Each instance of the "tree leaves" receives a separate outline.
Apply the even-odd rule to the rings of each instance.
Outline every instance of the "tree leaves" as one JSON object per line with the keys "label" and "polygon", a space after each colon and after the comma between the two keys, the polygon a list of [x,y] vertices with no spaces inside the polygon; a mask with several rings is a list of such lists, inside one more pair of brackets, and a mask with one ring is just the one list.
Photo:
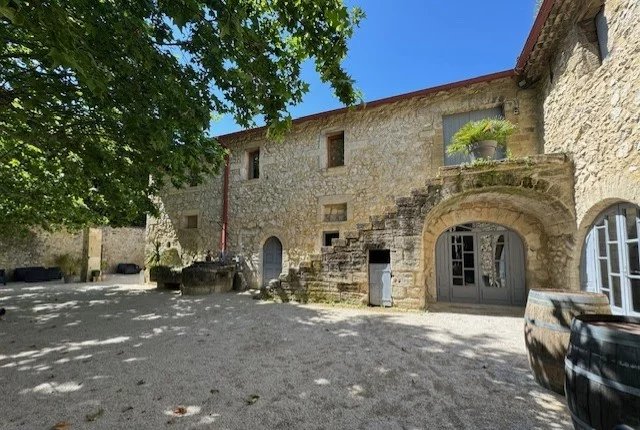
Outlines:
{"label": "tree leaves", "polygon": [[226,153],[209,132],[212,117],[231,113],[243,126],[252,126],[259,115],[267,120],[269,138],[280,139],[291,123],[287,107],[300,102],[309,85],[300,79],[301,62],[313,57],[322,80],[331,83],[339,99],[347,105],[360,101],[351,78],[340,65],[347,51],[347,41],[363,14],[357,9],[349,11],[340,0],[317,2],[282,0],[206,0],[168,0],[157,2],[96,2],[92,0],[57,0],[41,3],[0,0],[0,35],[5,43],[0,46],[0,215],[0,229],[37,225],[45,228],[80,227],[89,224],[126,225],[140,218],[140,213],[156,213],[151,197],[168,182],[176,186],[201,182],[218,172]]}

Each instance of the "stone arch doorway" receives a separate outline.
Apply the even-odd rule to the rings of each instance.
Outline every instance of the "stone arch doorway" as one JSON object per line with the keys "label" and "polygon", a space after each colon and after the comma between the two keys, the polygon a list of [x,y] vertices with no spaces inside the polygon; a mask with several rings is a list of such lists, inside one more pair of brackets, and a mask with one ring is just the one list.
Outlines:
{"label": "stone arch doorway", "polygon": [[486,222],[471,222],[449,228],[440,235],[436,243],[436,287],[437,301],[521,306],[525,304],[526,298],[525,271],[525,258],[523,242],[518,234],[502,225]]}
{"label": "stone arch doorway", "polygon": [[610,206],[598,215],[588,232],[585,239],[581,261],[581,285],[583,290],[602,293],[608,296],[612,312],[618,314],[640,316],[640,206],[629,203],[618,203]]}
{"label": "stone arch doorway", "polygon": [[281,241],[276,236],[270,236],[265,242],[263,246],[262,277],[262,281],[263,285],[268,284],[270,280],[278,278],[282,271],[283,249]]}

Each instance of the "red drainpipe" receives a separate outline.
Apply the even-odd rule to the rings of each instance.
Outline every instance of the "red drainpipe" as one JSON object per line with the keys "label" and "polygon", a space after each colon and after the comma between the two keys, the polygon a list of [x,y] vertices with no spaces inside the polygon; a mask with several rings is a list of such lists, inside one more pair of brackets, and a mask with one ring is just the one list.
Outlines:
{"label": "red drainpipe", "polygon": [[225,164],[223,180],[223,191],[222,214],[222,225],[220,245],[221,252],[224,256],[226,254],[228,242],[228,203],[229,185],[230,163],[230,154],[227,154],[225,158]]}

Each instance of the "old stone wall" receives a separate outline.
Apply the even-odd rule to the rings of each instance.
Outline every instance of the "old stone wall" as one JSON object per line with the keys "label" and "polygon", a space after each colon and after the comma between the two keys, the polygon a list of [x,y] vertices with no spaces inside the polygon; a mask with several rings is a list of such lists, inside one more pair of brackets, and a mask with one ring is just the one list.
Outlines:
{"label": "old stone wall", "polygon": [[564,155],[541,155],[524,159],[471,167],[449,167],[441,169],[439,176],[428,180],[423,187],[413,189],[409,195],[395,198],[395,205],[380,216],[371,216],[369,223],[358,224],[356,230],[347,232],[342,239],[334,241],[333,246],[322,248],[322,252],[301,265],[300,270],[283,278],[283,285],[296,285],[291,290],[302,289],[306,298],[313,300],[368,302],[368,251],[374,249],[390,249],[392,272],[392,295],[395,306],[419,308],[437,300],[435,263],[436,241],[445,230],[460,224],[478,221],[499,224],[516,232],[522,239],[525,246],[526,287],[531,288],[568,288],[578,279],[566,273],[566,266],[572,257],[574,248],[573,173],[571,162]]}
{"label": "old stone wall", "polygon": [[117,228],[106,227],[102,229],[102,259],[103,270],[107,273],[114,273],[118,263],[133,263],[143,267],[145,266],[145,229],[139,227]]}
{"label": "old stone wall", "polygon": [[[14,269],[19,267],[40,266],[50,267],[55,265],[54,260],[59,255],[68,254],[79,260],[83,257],[84,237],[83,231],[70,232],[66,231],[47,232],[38,230],[34,230],[22,236],[0,237],[0,269],[6,269],[10,275]],[[107,268],[106,272],[111,273],[115,271],[115,266],[121,262],[130,262],[144,266],[144,254],[145,240],[143,228],[114,228],[104,227],[102,231],[102,261],[106,262]]]}
{"label": "old stone wall", "polygon": [[[160,252],[175,250],[185,266],[195,260],[203,260],[207,250],[211,250],[214,256],[219,252],[220,235],[222,224],[222,175],[219,175],[198,186],[179,189],[168,186],[156,200],[161,212],[160,218],[148,217],[146,227],[146,238],[145,257],[147,262],[157,245]],[[187,220],[189,216],[197,216],[197,228],[188,228]]]}
{"label": "old stone wall", "polygon": [[593,33],[593,15],[600,5],[586,2],[568,22],[567,35],[556,49],[547,73],[541,79],[540,88],[541,114],[545,152],[567,152],[575,161],[575,192],[577,223],[579,232],[577,240],[582,242],[585,233],[600,211],[610,204],[622,200],[640,204],[640,24],[640,3],[636,0],[605,0],[604,11],[608,24],[608,44],[609,54],[601,63],[597,43]]}
{"label": "old stone wall", "polygon": [[[519,90],[513,78],[506,78],[409,99],[365,110],[359,109],[297,124],[282,143],[265,141],[262,130],[243,133],[224,143],[231,149],[231,170],[229,218],[230,250],[245,257],[248,268],[254,275],[254,285],[260,282],[263,243],[271,236],[277,236],[284,245],[284,268],[295,267],[321,249],[323,231],[339,231],[342,239],[359,224],[369,222],[369,215],[382,215],[386,207],[394,204],[396,197],[410,194],[412,188],[423,186],[427,179],[435,176],[444,159],[443,115],[493,107],[503,104],[506,117],[519,125],[519,131],[507,144],[514,157],[535,154],[538,148],[538,139],[535,90]],[[326,136],[344,131],[345,167],[326,168]],[[323,204],[347,203],[348,217],[344,222],[325,222],[322,216]],[[260,179],[247,179],[248,152],[260,148]],[[170,198],[185,202],[181,206],[194,203],[184,195]],[[176,206],[173,200],[164,197],[163,204]]]}

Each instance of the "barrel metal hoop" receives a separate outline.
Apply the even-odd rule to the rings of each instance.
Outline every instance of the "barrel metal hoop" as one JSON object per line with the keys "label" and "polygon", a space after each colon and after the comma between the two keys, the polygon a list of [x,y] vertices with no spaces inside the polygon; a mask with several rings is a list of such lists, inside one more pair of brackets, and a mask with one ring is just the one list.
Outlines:
{"label": "barrel metal hoop", "polygon": [[632,387],[600,376],[580,367],[577,367],[573,365],[569,359],[565,359],[565,367],[579,375],[585,376],[590,380],[598,383],[605,386],[616,389],[624,393],[632,395],[640,398],[640,388]]}
{"label": "barrel metal hoop", "polygon": [[574,318],[572,325],[573,331],[580,333],[581,339],[586,336],[589,339],[597,340],[599,343],[608,342],[634,347],[638,347],[638,340],[640,337],[636,334],[628,333],[605,327],[600,327],[592,325],[587,322],[583,321],[578,318]]}
{"label": "barrel metal hoop", "polygon": [[[575,308],[575,305],[609,305],[607,298],[603,296],[588,294],[590,295],[572,294],[569,290],[565,293],[555,293],[552,297],[549,293],[542,290],[530,290],[528,301],[534,301],[540,304],[544,304],[563,307]],[[566,307],[561,305],[566,304]]]}
{"label": "barrel metal hoop", "polygon": [[578,417],[577,416],[573,411],[570,411],[572,417],[574,421],[576,421],[581,428],[581,430],[595,430],[593,427],[586,423]]}
{"label": "barrel metal hoop", "polygon": [[543,321],[541,321],[527,317],[525,317],[525,322],[537,327],[544,328],[555,331],[566,333],[570,333],[571,329],[570,328],[550,323]]}

